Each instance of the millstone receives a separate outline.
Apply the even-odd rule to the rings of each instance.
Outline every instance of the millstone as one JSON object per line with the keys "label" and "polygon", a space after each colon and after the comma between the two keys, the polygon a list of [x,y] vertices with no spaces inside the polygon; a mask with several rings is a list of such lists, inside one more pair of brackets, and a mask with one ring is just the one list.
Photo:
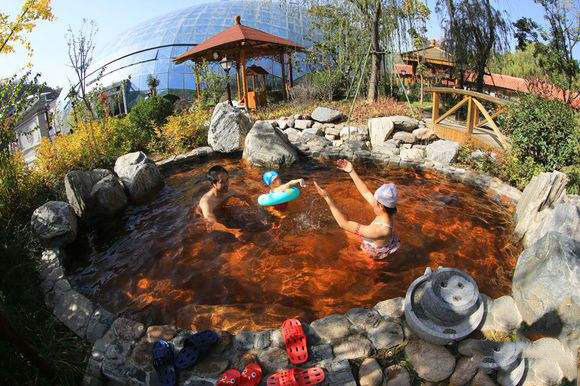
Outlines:
{"label": "millstone", "polygon": [[407,291],[405,302],[405,316],[411,330],[423,339],[435,344],[446,344],[463,339],[479,327],[484,315],[484,305],[476,284],[470,276],[460,270],[448,268],[439,268],[434,274],[428,267],[424,275],[414,281]]}

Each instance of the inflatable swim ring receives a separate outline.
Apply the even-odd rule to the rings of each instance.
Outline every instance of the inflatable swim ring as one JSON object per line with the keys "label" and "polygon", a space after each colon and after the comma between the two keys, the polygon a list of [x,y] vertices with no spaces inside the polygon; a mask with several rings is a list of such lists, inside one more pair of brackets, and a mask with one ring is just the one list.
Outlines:
{"label": "inflatable swim ring", "polygon": [[300,192],[298,188],[293,187],[289,189],[282,192],[274,192],[260,195],[258,198],[258,204],[262,206],[272,206],[281,204],[286,203],[292,201],[296,199],[300,196]]}

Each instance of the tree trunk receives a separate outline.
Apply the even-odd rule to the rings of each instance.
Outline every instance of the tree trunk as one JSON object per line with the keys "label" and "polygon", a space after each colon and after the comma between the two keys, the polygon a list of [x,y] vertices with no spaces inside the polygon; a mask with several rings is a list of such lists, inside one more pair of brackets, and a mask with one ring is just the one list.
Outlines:
{"label": "tree trunk", "polygon": [[380,0],[377,2],[372,24],[371,45],[371,67],[369,79],[369,83],[367,97],[367,102],[373,102],[377,100],[378,96],[378,89],[380,73],[381,58],[379,40],[379,26],[381,11],[381,5]]}

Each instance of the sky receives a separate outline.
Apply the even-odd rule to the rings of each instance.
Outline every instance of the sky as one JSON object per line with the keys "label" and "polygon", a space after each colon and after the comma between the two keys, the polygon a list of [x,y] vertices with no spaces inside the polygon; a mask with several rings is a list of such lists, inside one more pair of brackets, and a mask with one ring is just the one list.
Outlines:
{"label": "sky", "polygon": [[[42,73],[42,80],[52,87],[67,87],[75,77],[67,66],[67,46],[65,36],[68,27],[78,30],[84,18],[94,20],[99,28],[96,38],[96,53],[121,32],[138,23],[169,12],[203,2],[202,0],[53,0],[53,10],[56,20],[52,22],[40,22],[37,27],[29,36],[34,52],[32,59],[33,71]],[[543,10],[532,0],[492,0],[495,6],[508,14],[510,20],[514,21],[521,17],[529,17],[539,23],[543,23]],[[16,53],[0,56],[0,79],[11,75],[20,70],[27,60],[25,51],[19,48]],[[428,38],[433,39],[440,38],[441,34],[440,21],[434,10],[436,0],[426,0],[432,12],[428,25]],[[0,10],[14,16],[21,7],[23,0],[0,0]],[[575,57],[580,57],[580,47],[576,48]]]}

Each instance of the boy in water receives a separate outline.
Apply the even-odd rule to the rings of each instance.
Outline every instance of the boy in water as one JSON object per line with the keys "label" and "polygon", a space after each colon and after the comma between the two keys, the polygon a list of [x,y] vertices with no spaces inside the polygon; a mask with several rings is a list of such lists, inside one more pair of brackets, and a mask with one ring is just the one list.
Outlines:
{"label": "boy in water", "polygon": [[239,239],[242,233],[241,229],[230,228],[219,222],[215,216],[214,210],[225,202],[231,197],[236,195],[235,192],[228,192],[229,188],[229,175],[226,169],[219,165],[217,165],[210,168],[207,174],[207,178],[211,184],[211,189],[203,195],[196,209],[196,213],[203,217],[211,230],[227,232],[232,234]]}

